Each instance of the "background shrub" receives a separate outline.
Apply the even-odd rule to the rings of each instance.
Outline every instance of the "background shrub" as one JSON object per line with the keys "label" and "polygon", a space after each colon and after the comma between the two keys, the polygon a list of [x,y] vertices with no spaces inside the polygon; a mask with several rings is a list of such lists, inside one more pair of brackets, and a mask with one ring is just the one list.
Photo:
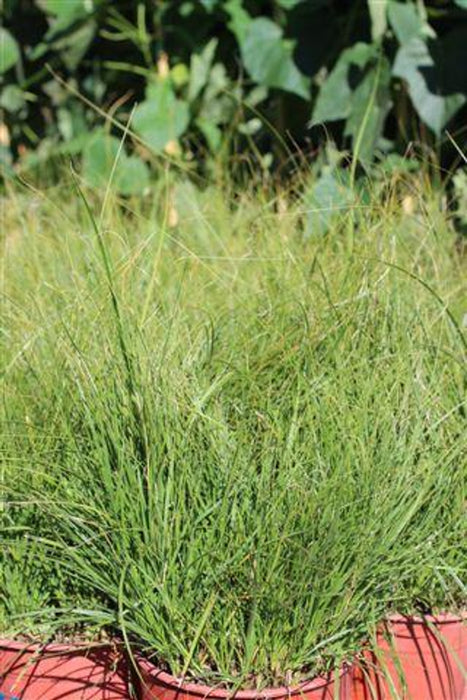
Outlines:
{"label": "background shrub", "polygon": [[[366,167],[388,153],[404,154],[410,144],[421,142],[423,154],[435,153],[443,165],[452,166],[459,154],[445,134],[448,127],[462,149],[465,136],[467,81],[467,0],[194,0],[182,2],[158,0],[5,0],[3,11],[0,106],[4,109],[0,137],[2,164],[55,162],[58,156],[82,156],[85,175],[95,185],[107,179],[122,135],[117,123],[126,124],[130,116],[135,148],[122,155],[115,183],[122,193],[129,194],[147,187],[152,154],[164,153],[192,168],[240,153],[253,142],[262,167],[278,166],[297,145],[313,156],[330,134],[340,149],[352,149],[354,161]],[[106,139],[110,130],[116,139]]]}

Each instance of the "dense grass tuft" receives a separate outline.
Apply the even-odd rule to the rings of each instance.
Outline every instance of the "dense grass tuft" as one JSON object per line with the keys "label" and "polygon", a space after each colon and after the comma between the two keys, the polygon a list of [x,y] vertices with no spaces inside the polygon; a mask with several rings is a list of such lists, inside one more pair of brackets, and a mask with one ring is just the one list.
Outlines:
{"label": "dense grass tuft", "polygon": [[[172,672],[207,681],[263,686],[295,680],[333,666],[351,655],[384,612],[455,608],[464,602],[463,512],[467,447],[466,414],[466,337],[460,325],[466,301],[465,263],[458,257],[448,223],[438,207],[436,193],[421,194],[413,182],[413,214],[405,214],[389,185],[384,199],[369,192],[366,204],[335,215],[327,235],[306,236],[304,204],[293,194],[234,193],[215,188],[200,193],[184,182],[159,191],[154,203],[119,204],[111,198],[101,217],[97,201],[90,205],[94,222],[81,199],[58,190],[41,199],[15,191],[8,194],[3,286],[2,511],[4,559],[33,546],[46,552],[40,597],[30,591],[15,607],[4,575],[0,621],[5,630],[29,631],[46,619],[56,625],[85,620],[114,626]],[[16,574],[15,590],[29,590],[34,584]]]}

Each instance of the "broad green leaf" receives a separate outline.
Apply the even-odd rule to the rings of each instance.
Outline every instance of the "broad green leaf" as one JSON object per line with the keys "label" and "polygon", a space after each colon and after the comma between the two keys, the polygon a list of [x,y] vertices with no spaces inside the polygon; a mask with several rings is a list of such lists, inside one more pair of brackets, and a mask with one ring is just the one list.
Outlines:
{"label": "broad green leaf", "polygon": [[[31,57],[35,60],[45,53],[48,47],[54,44],[54,48],[66,50],[71,49],[78,55],[80,51],[79,47],[83,37],[78,34],[72,35],[73,28],[77,30],[82,29],[82,23],[88,21],[92,18],[93,2],[87,2],[87,0],[37,0],[37,4],[51,17],[50,26],[42,41],[31,52]],[[61,46],[56,46],[56,42],[64,41],[73,36],[73,39]],[[84,50],[81,49],[81,55],[84,55]]]}
{"label": "broad green leaf", "polygon": [[200,117],[196,120],[196,124],[202,133],[207,143],[210,150],[214,153],[218,150],[221,145],[222,141],[222,133],[218,126],[217,126],[211,121]]}
{"label": "broad green leaf", "polygon": [[306,212],[306,216],[305,235],[308,237],[312,235],[323,235],[329,230],[330,226],[344,214],[345,214],[354,201],[354,197],[351,189],[327,168],[321,176],[308,190],[304,195],[303,202]]}
{"label": "broad green leaf", "polygon": [[218,43],[216,39],[211,39],[203,49],[200,54],[192,54],[190,65],[190,78],[188,90],[188,101],[191,102],[196,99],[208,81],[209,75],[213,61],[216,48]]}
{"label": "broad green leaf", "polygon": [[117,165],[114,181],[115,188],[123,195],[141,194],[146,190],[150,182],[148,166],[136,155],[129,156],[122,154],[123,156]]}
{"label": "broad green leaf", "polygon": [[112,171],[113,165],[119,150],[119,143],[118,139],[99,130],[86,145],[83,154],[83,159],[82,164],[83,174],[88,184],[93,187],[102,187],[106,186]]}
{"label": "broad green leaf", "polygon": [[213,66],[210,73],[209,80],[203,94],[201,107],[198,116],[205,122],[209,121],[216,125],[225,124],[229,122],[233,115],[236,105],[234,96],[224,92],[229,85],[229,79],[226,72],[225,65],[218,63]]}
{"label": "broad green leaf", "polygon": [[343,52],[348,63],[355,65],[360,68],[364,68],[370,60],[375,58],[377,54],[377,48],[371,44],[367,44],[363,42],[357,42],[355,45]]}
{"label": "broad green leaf", "polygon": [[54,50],[62,50],[62,59],[66,67],[71,71],[76,69],[90,46],[98,27],[94,21],[88,21],[78,28],[62,42],[56,42],[54,45]]}
{"label": "broad green leaf", "polygon": [[235,35],[240,45],[245,41],[248,29],[252,20],[250,16],[243,7],[241,0],[228,0],[225,4],[224,9],[230,17],[230,20],[228,24],[229,28]]}
{"label": "broad green leaf", "polygon": [[257,83],[268,87],[279,88],[298,95],[308,100],[310,95],[308,80],[299,70],[293,60],[293,42],[285,40],[281,28],[268,18],[262,17],[252,19],[242,6],[240,0],[228,0],[224,8],[230,16],[229,27],[236,36],[239,43],[244,65],[252,79]]}
{"label": "broad green leaf", "polygon": [[207,12],[212,12],[215,7],[216,3],[217,5],[217,0],[200,0],[201,5],[202,5]]}
{"label": "broad green leaf", "polygon": [[348,118],[352,110],[352,88],[349,82],[349,69],[352,64],[363,69],[367,63],[376,56],[376,48],[372,45],[359,42],[342,53],[337,63],[325,81],[320,90],[313,113],[312,124]]}
{"label": "broad green leaf", "polygon": [[[386,59],[382,57],[376,63],[377,50],[374,45],[358,43],[343,53],[334,69],[322,87],[313,114],[312,124],[346,118],[345,134],[351,137],[354,148],[358,138],[359,145],[358,158],[363,161],[371,160],[376,144],[381,134],[385,118],[391,105],[389,88],[390,80],[390,68]],[[363,75],[355,88],[350,84],[349,70],[352,65],[364,71]]]}
{"label": "broad green leaf", "polygon": [[292,58],[293,48],[292,44],[283,39],[282,30],[273,22],[266,18],[258,18],[251,21],[246,32],[245,38],[241,45],[241,51],[245,66],[252,79],[259,84],[281,89],[298,95],[307,100],[310,96],[308,82],[304,75],[299,71]]}
{"label": "broad green leaf", "polygon": [[255,107],[267,98],[268,93],[268,89],[264,86],[254,86],[244,98],[244,104],[251,107]]}
{"label": "broad green leaf", "polygon": [[217,126],[229,123],[232,118],[236,105],[233,99],[228,95],[220,95],[211,99],[203,99],[203,103],[198,116],[205,121],[208,121]]}
{"label": "broad green leaf", "polygon": [[86,121],[82,105],[70,101],[65,107],[65,105],[58,107],[56,114],[57,126],[62,138],[66,141],[73,139],[77,136],[84,133],[89,133],[89,127]]}
{"label": "broad green leaf", "polygon": [[18,60],[20,55],[18,45],[14,37],[4,28],[0,26],[0,74],[4,73],[15,65]]}
{"label": "broad green leaf", "polygon": [[136,156],[127,156],[123,148],[119,154],[120,143],[118,139],[99,130],[84,146],[82,167],[85,180],[91,186],[97,188],[103,188],[107,186],[112,174],[117,156],[118,158],[113,175],[113,187],[122,194],[126,195],[142,193],[149,183],[149,173],[146,164]]}
{"label": "broad green leaf", "polygon": [[467,11],[467,0],[454,0],[455,4],[463,9],[466,9]]}
{"label": "broad green leaf", "polygon": [[150,85],[147,90],[146,100],[136,108],[132,122],[134,130],[157,152],[161,151],[170,141],[177,140],[185,131],[189,122],[189,109],[187,103],[176,98],[169,81],[162,81]]}
{"label": "broad green leaf", "polygon": [[36,45],[29,55],[30,60],[37,60],[43,56],[49,51],[60,52],[65,65],[69,70],[73,70],[77,67],[90,45],[95,35],[97,28],[95,21],[89,20],[83,22],[82,18],[74,16],[59,17],[50,28],[46,34],[43,41]]}
{"label": "broad green leaf", "polygon": [[387,16],[388,0],[368,0],[368,7],[371,19],[372,33],[372,37],[373,41],[379,41],[385,34],[387,27]]}
{"label": "broad green leaf", "polygon": [[0,107],[12,113],[20,111],[25,106],[26,102],[23,91],[16,85],[7,85],[2,91],[0,95]]}
{"label": "broad green leaf", "polygon": [[289,10],[300,4],[304,2],[306,0],[277,0],[277,5],[287,10]]}
{"label": "broad green leaf", "polygon": [[68,155],[83,154],[86,147],[95,137],[90,131],[81,133],[77,136],[65,141],[54,147],[54,152],[61,155]]}
{"label": "broad green leaf", "polygon": [[425,32],[425,24],[415,4],[411,2],[408,3],[391,0],[388,6],[388,16],[389,22],[399,43],[403,46],[414,38],[424,36]]}
{"label": "broad green leaf", "polygon": [[447,92],[445,84],[446,66],[442,64],[442,48],[437,53],[438,60],[434,59],[427,45],[422,39],[413,38],[410,42],[400,47],[393,66],[393,75],[406,81],[412,102],[422,121],[438,135],[450,119],[466,101],[466,96],[460,92]]}
{"label": "broad green leaf", "polygon": [[225,91],[225,89],[229,87],[229,78],[225,67],[223,63],[216,63],[212,68],[210,72],[209,79],[204,92],[203,99],[204,103],[211,101],[221,93]]}
{"label": "broad green leaf", "polygon": [[352,92],[348,80],[348,73],[350,64],[341,57],[338,62],[321,87],[314,108],[312,120],[312,124],[343,119],[347,118],[350,114],[350,101]]}
{"label": "broad green leaf", "polygon": [[261,128],[263,124],[260,118],[255,117],[239,124],[238,129],[239,133],[244,135],[251,136],[257,133]]}
{"label": "broad green leaf", "polygon": [[189,82],[190,78],[190,71],[185,63],[177,63],[170,71],[170,76],[173,83],[176,87],[181,87],[185,85]]}
{"label": "broad green leaf", "polygon": [[277,0],[277,4],[281,7],[287,10],[292,9],[299,5],[303,5],[306,3],[308,9],[317,9],[329,3],[329,0]]}
{"label": "broad green leaf", "polygon": [[74,15],[81,13],[88,13],[89,3],[84,0],[37,0],[38,6],[46,13],[59,17]]}
{"label": "broad green leaf", "polygon": [[353,93],[351,100],[351,112],[345,126],[345,134],[351,136],[354,148],[357,140],[361,143],[357,156],[363,163],[371,161],[378,140],[381,135],[386,117],[391,105],[390,86],[391,73],[388,61],[382,57],[380,66],[372,65],[363,78]]}

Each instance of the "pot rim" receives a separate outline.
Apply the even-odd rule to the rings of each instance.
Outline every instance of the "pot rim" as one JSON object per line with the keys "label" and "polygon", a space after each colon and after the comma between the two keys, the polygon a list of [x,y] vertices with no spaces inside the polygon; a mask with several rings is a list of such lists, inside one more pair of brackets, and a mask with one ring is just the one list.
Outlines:
{"label": "pot rim", "polygon": [[113,648],[114,643],[119,644],[119,642],[96,642],[67,644],[65,643],[46,643],[21,641],[13,639],[5,638],[0,637],[0,651],[20,651],[24,653],[76,653],[101,649],[108,649]]}
{"label": "pot rim", "polygon": [[441,612],[437,614],[417,615],[407,615],[396,613],[387,615],[383,622],[388,622],[392,624],[415,624],[419,625],[428,623],[437,624],[450,624],[467,622],[467,610],[463,610],[458,613],[450,612]]}
{"label": "pot rim", "polygon": [[344,663],[338,671],[331,671],[327,674],[314,677],[294,686],[283,686],[275,688],[266,688],[262,690],[234,690],[190,682],[185,682],[159,668],[146,658],[138,656],[138,665],[142,672],[142,680],[148,677],[180,693],[191,695],[201,698],[213,698],[224,700],[235,697],[239,700],[257,700],[261,698],[271,700],[301,694],[327,686],[334,681],[336,676],[341,678],[349,672],[350,666]]}

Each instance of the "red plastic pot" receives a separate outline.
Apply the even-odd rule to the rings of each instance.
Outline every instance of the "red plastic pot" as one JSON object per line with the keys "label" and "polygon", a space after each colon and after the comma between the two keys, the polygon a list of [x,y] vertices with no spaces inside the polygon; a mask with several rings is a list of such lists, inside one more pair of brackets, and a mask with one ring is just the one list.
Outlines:
{"label": "red plastic pot", "polygon": [[90,647],[52,644],[43,646],[0,639],[0,698],[8,700],[126,700],[130,698],[128,682],[128,667],[124,657],[117,647],[109,645]]}
{"label": "red plastic pot", "polygon": [[379,628],[377,635],[375,652],[365,651],[354,668],[352,686],[352,700],[466,700],[467,634],[466,615],[441,614],[437,616],[411,617],[393,615]]}
{"label": "red plastic pot", "polygon": [[[145,659],[138,659],[140,676],[140,700],[202,700],[206,699],[221,700],[226,700],[233,697],[232,691],[221,688],[182,682],[169,674],[162,671]],[[235,700],[285,700],[292,697],[303,700],[350,700],[351,680],[350,668],[346,667],[337,676],[337,681],[334,673],[312,679],[294,687],[282,687],[260,691],[250,690],[239,690],[234,693]]]}

